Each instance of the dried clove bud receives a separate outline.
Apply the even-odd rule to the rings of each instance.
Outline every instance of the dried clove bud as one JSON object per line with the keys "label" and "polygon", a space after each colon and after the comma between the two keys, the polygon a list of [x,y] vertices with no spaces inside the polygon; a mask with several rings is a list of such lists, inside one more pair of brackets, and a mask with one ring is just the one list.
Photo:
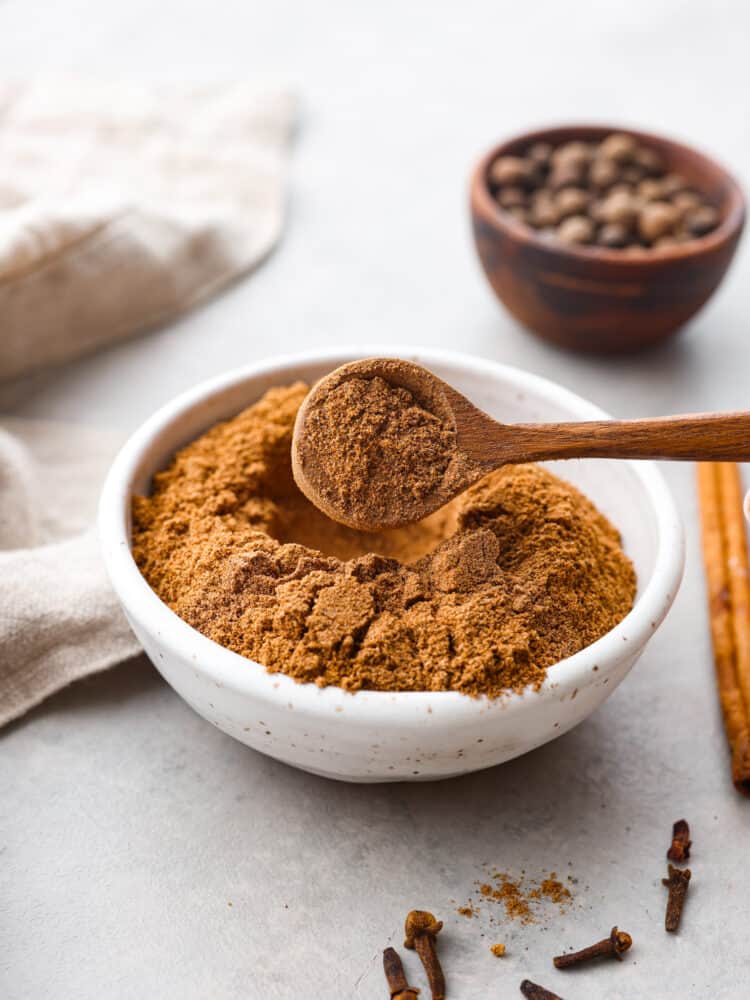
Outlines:
{"label": "dried clove bud", "polygon": [[442,921],[437,921],[433,914],[427,911],[414,910],[408,914],[405,923],[405,937],[404,946],[409,949],[416,950],[425,969],[433,1000],[445,1000],[445,978],[437,956],[436,943],[436,937],[443,925]]}
{"label": "dried clove bud", "polygon": [[393,948],[386,948],[383,953],[384,970],[390,993],[391,1000],[416,1000],[420,991],[408,985],[400,956]]}
{"label": "dried clove bud", "polygon": [[684,819],[679,819],[673,823],[673,829],[672,842],[667,853],[667,858],[672,861],[683,862],[689,859],[690,855],[690,848],[692,844],[688,822]]}
{"label": "dried clove bud", "polygon": [[561,969],[566,969],[590,960],[602,957],[614,957],[622,962],[622,954],[632,946],[632,939],[630,935],[620,931],[616,926],[611,929],[610,936],[578,952],[568,953],[555,957],[553,961],[556,968]]}
{"label": "dried clove bud", "polygon": [[521,994],[529,1000],[562,1000],[562,998],[541,986],[534,983],[528,980],[524,980],[520,985]]}
{"label": "dried clove bud", "polygon": [[691,875],[691,869],[679,869],[669,863],[668,868],[668,878],[662,880],[662,884],[669,889],[665,921],[665,929],[669,932],[675,932],[679,926]]}

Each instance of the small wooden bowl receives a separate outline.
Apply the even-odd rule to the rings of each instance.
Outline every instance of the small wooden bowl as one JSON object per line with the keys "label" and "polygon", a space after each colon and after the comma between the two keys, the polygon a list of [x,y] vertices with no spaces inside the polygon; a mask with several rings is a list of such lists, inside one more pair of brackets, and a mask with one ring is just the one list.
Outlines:
{"label": "small wooden bowl", "polygon": [[[616,126],[578,126],[550,128],[520,135],[492,148],[477,164],[471,181],[471,209],[475,242],[485,272],[498,298],[521,323],[543,338],[568,348],[591,352],[624,352],[652,345],[673,335],[704,305],[721,282],[732,260],[745,220],[745,199],[737,183],[721,166],[695,150],[662,137]],[[543,236],[502,210],[493,199],[488,182],[489,165],[500,155],[521,153],[538,140],[556,145],[575,139],[597,141],[616,131],[625,131],[662,155],[668,171],[678,173],[709,198],[722,215],[718,228],[706,236],[675,247],[636,251],[565,245]]]}

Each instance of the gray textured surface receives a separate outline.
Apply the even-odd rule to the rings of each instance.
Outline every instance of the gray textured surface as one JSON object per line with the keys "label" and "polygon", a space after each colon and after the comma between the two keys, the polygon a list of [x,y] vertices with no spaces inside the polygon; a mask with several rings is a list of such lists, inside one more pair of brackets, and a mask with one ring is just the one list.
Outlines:
{"label": "gray textured surface", "polygon": [[[668,468],[690,536],[687,577],[673,613],[630,678],[599,713],[563,739],[499,769],[443,784],[350,788],[298,773],[239,746],[195,717],[141,660],[65,693],[4,734],[0,754],[0,994],[7,1000],[125,998],[386,997],[378,953],[400,935],[403,913],[415,904],[430,907],[446,920],[444,961],[455,1000],[514,997],[525,974],[560,990],[568,1000],[601,997],[736,997],[750,992],[746,918],[750,881],[745,864],[750,805],[732,791],[712,676],[698,552],[691,469]],[[528,338],[496,307],[475,264],[467,224],[465,181],[471,159],[495,138],[529,124],[562,119],[617,119],[681,135],[716,153],[750,183],[746,40],[750,18],[741,4],[681,2],[579,5],[471,3],[260,4],[77,0],[57,5],[6,0],[0,4],[0,53],[5,73],[54,68],[176,77],[274,74],[297,82],[305,102],[305,119],[293,168],[293,196],[286,240],[262,272],[180,323],[4,394],[4,404],[20,414],[90,420],[130,429],[175,392],[214,372],[281,350],[379,340],[458,347],[550,375],[621,416],[747,404],[750,241],[718,297],[677,343],[657,353],[616,363],[566,356]],[[532,874],[551,868],[578,878],[576,907],[543,926],[490,928],[454,914],[487,864]],[[694,830],[693,882],[681,935],[662,932],[664,854],[672,820],[684,813]],[[624,965],[565,975],[552,970],[550,956],[562,947],[587,944],[616,922],[633,934],[637,945]],[[486,946],[498,939],[509,945],[506,959],[493,959]]]}

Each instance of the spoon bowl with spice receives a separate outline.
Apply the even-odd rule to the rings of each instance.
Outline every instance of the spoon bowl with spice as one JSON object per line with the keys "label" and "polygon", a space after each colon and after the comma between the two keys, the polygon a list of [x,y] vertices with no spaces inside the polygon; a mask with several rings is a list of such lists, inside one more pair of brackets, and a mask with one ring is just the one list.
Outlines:
{"label": "spoon bowl with spice", "polygon": [[738,183],[719,163],[690,147],[659,135],[611,126],[570,125],[544,129],[512,137],[482,155],[472,174],[470,199],[474,237],[481,264],[496,296],[525,327],[543,338],[564,347],[587,352],[617,353],[646,348],[674,335],[701,309],[720,285],[733,258],[745,221],[745,200]]}
{"label": "spoon bowl with spice", "polygon": [[[135,432],[113,464],[101,498],[99,524],[106,567],[124,610],[153,663],[179,695],[210,723],[260,752],[319,775],[361,782],[438,779],[500,764],[566,732],[599,706],[625,677],[670,608],[679,583],[683,556],[681,525],[661,474],[650,463],[575,461],[494,473],[472,486],[466,496],[418,525],[372,536],[341,527],[320,515],[293,485],[290,450],[294,417],[309,387],[340,366],[363,358],[361,353],[311,352],[249,366],[197,386],[164,407]],[[493,418],[507,424],[604,419],[598,408],[552,383],[515,369],[451,352],[401,349],[409,360],[428,369]],[[528,646],[531,622],[545,648]],[[389,353],[372,347],[364,357]]]}
{"label": "spoon bowl with spice", "polygon": [[620,421],[615,420],[545,424],[507,424],[494,420],[430,371],[412,362],[386,357],[359,360],[340,367],[320,380],[305,398],[296,416],[291,453],[292,468],[296,484],[314,505],[335,521],[361,530],[372,531],[404,525],[425,518],[494,470],[509,464],[576,458],[664,459],[698,461],[750,462],[750,412],[732,412]]}

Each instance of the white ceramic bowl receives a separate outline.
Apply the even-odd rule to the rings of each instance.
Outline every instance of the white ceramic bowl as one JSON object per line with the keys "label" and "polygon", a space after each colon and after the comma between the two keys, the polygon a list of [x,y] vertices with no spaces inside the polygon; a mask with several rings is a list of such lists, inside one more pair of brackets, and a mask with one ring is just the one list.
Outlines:
{"label": "white ceramic bowl", "polygon": [[[323,352],[274,359],[231,372],[193,388],[159,410],[128,441],[113,464],[102,493],[99,518],[101,540],[109,576],[133,628],[155,666],[174,689],[204,718],[250,747],[310,772],[345,780],[367,782],[442,778],[496,765],[524,753],[568,731],[602,703],[624,678],[665,616],[678,589],[683,567],[683,536],[677,512],[661,474],[651,464],[595,460],[552,463],[550,467],[586,492],[622,533],[625,549],[636,566],[639,584],[634,610],[614,629],[588,648],[550,668],[542,689],[493,701],[447,692],[360,692],[350,695],[337,688],[298,683],[222,647],[191,628],[161,602],[138,571],[130,552],[130,497],[149,491],[152,475],[166,466],[174,452],[218,421],[233,416],[273,386],[301,379],[312,382],[337,366],[360,357],[394,354],[392,350],[375,347],[361,351]],[[403,348],[397,354],[425,365],[499,420],[515,422],[602,418],[603,411],[555,384],[516,369],[457,353]]]}

